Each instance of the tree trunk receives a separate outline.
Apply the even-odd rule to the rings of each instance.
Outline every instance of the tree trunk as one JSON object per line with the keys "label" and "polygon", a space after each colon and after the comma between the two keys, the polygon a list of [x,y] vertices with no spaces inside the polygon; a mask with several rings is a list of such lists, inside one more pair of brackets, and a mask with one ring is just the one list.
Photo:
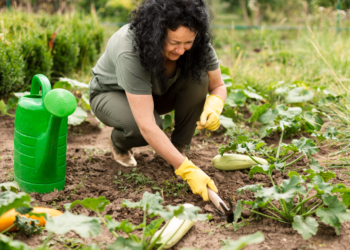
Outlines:
{"label": "tree trunk", "polygon": [[241,6],[243,14],[243,15],[246,25],[251,25],[251,24],[248,14],[246,6],[246,0],[239,0],[239,2]]}

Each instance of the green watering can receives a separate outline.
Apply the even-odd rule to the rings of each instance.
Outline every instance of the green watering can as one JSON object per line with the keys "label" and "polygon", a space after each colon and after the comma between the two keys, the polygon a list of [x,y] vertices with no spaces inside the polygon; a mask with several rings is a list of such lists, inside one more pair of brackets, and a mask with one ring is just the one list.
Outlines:
{"label": "green watering can", "polygon": [[[33,77],[31,87],[30,95],[26,95],[20,98],[17,107],[15,119],[14,146],[14,173],[15,179],[22,191],[28,192],[49,193],[55,190],[63,190],[65,185],[66,165],[67,131],[68,116],[74,112],[77,106],[76,99],[73,94],[66,90],[62,89],[57,89],[51,90],[51,85],[47,77],[41,74],[38,74]],[[42,95],[38,95],[41,87]]]}

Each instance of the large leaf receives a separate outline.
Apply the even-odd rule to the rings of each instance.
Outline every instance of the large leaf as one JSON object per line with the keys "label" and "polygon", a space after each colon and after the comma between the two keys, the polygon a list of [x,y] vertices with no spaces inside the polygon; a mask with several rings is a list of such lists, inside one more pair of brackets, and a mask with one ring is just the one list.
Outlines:
{"label": "large leaf", "polygon": [[145,193],[144,191],[143,198],[138,202],[131,202],[127,200],[124,199],[123,202],[122,206],[124,207],[128,207],[135,208],[139,207],[143,210],[148,210],[149,215],[153,215],[158,214],[158,212],[163,210],[163,206],[161,204],[163,201],[162,197],[160,196],[158,192],[156,194],[152,194],[146,191]]}
{"label": "large leaf", "polygon": [[72,113],[69,117],[68,115],[68,124],[71,125],[76,126],[80,124],[85,120],[87,116],[87,112],[80,107],[77,107],[73,114]]}
{"label": "large leaf", "polygon": [[302,113],[302,109],[299,107],[288,107],[284,105],[277,105],[276,108],[278,110],[279,114],[282,118],[289,118],[291,119],[295,117],[296,116],[300,115]]}
{"label": "large leaf", "polygon": [[0,249],[3,250],[31,250],[31,248],[24,243],[20,241],[14,240],[13,239],[2,234],[0,234]]}
{"label": "large leaf", "polygon": [[254,92],[244,89],[243,91],[244,93],[247,97],[261,101],[264,99],[262,96]]}
{"label": "large leaf", "polygon": [[57,234],[64,234],[70,231],[74,231],[82,237],[86,238],[89,237],[93,237],[99,235],[101,231],[100,219],[96,217],[90,217],[82,215],[75,215],[67,211],[63,215],[55,217],[49,218],[46,223],[46,230],[53,232]]}
{"label": "large leaf", "polygon": [[75,88],[79,88],[88,89],[89,87],[89,85],[85,83],[81,82],[78,81],[73,79],[68,78],[64,78],[63,77],[59,78],[59,81],[62,82],[66,82],[71,85],[71,86]]}
{"label": "large leaf", "polygon": [[312,179],[312,183],[314,184],[314,188],[317,192],[317,193],[322,195],[323,194],[330,194],[332,191],[332,185],[329,183],[324,182],[323,178],[321,176],[317,175]]}
{"label": "large leaf", "polygon": [[266,104],[258,106],[254,111],[252,115],[249,120],[249,122],[253,122],[257,120],[258,120],[259,117],[268,110],[271,105],[268,103],[266,103]]}
{"label": "large leaf", "polygon": [[271,175],[272,172],[275,167],[272,163],[271,165],[261,165],[253,166],[250,171],[249,174],[249,178],[253,178],[253,175],[257,173],[263,173],[261,174]]}
{"label": "large leaf", "polygon": [[259,189],[257,188],[260,188],[262,184],[256,184],[254,185],[247,185],[238,189],[237,190],[238,194],[241,195],[243,191],[250,191],[255,192]]}
{"label": "large leaf", "polygon": [[128,220],[124,220],[120,222],[114,221],[111,216],[107,216],[106,214],[107,224],[107,227],[111,232],[115,230],[116,231],[122,230],[123,231],[128,234],[135,230],[139,228],[139,226],[136,226],[130,223],[129,222]]}
{"label": "large leaf", "polygon": [[96,198],[86,198],[83,200],[77,200],[71,203],[70,208],[70,209],[74,207],[75,205],[79,204],[86,208],[87,209],[89,209],[95,212],[101,212],[105,210],[106,205],[110,204],[109,200],[108,200],[103,196]]}
{"label": "large leaf", "polygon": [[8,182],[4,183],[0,183],[0,187],[1,191],[10,191],[16,193],[17,193],[19,189],[20,191],[20,188],[17,182]]}
{"label": "large leaf", "polygon": [[162,223],[164,220],[163,218],[159,218],[159,219],[154,220],[146,226],[145,231],[145,237],[153,236],[160,227]]}
{"label": "large leaf", "polygon": [[293,175],[290,179],[286,180],[283,180],[282,184],[279,186],[283,194],[289,193],[295,195],[293,194],[298,193],[304,196],[306,195],[306,191],[305,187],[301,185],[304,181],[303,179],[295,175]]}
{"label": "large leaf", "polygon": [[350,216],[346,209],[345,205],[340,201],[338,200],[337,196],[332,196],[328,194],[326,194],[323,199],[324,203],[327,207],[323,207],[316,209],[316,214],[319,218],[320,216],[321,221],[334,227],[338,236],[340,233],[341,223],[350,220]]}
{"label": "large leaf", "polygon": [[107,245],[107,250],[143,250],[142,243],[138,243],[129,238],[126,239],[122,237],[118,237],[114,243],[108,246]]}
{"label": "large leaf", "polygon": [[226,101],[225,103],[230,106],[234,107],[239,106],[243,106],[246,100],[246,95],[244,94],[242,90],[236,90],[232,92],[227,96]]}
{"label": "large leaf", "polygon": [[314,173],[319,173],[324,171],[324,168],[320,166],[317,160],[313,157],[312,158],[310,162],[309,160],[309,167],[314,171],[316,172]]}
{"label": "large leaf", "polygon": [[321,128],[324,123],[322,119],[318,116],[314,114],[311,112],[304,112],[303,116],[306,121],[306,131],[320,131]]}
{"label": "large leaf", "polygon": [[313,92],[309,90],[307,90],[303,87],[297,87],[288,92],[287,96],[286,97],[286,102],[289,103],[303,103],[312,99],[313,97]]}
{"label": "large leaf", "polygon": [[311,217],[308,217],[304,220],[302,216],[298,215],[293,218],[293,222],[292,225],[293,229],[298,231],[302,236],[305,240],[309,238],[313,235],[316,235],[316,233],[318,229],[318,225],[319,225],[315,218]]}
{"label": "large leaf", "polygon": [[158,211],[158,213],[161,217],[166,219],[169,220],[174,216],[178,218],[178,219],[196,221],[203,221],[203,222],[209,219],[209,216],[206,214],[199,214],[198,211],[202,210],[198,207],[194,206],[187,207],[183,205],[174,206],[168,205],[166,210]]}
{"label": "large leaf", "polygon": [[326,133],[324,135],[325,138],[329,139],[338,140],[338,138],[336,137],[338,134],[339,133],[336,128],[332,127],[328,127]]}
{"label": "large leaf", "polygon": [[243,210],[243,205],[241,201],[242,200],[238,200],[236,206],[235,205],[234,218],[234,223],[236,224],[241,217],[241,214]]}
{"label": "large leaf", "polygon": [[236,124],[233,122],[232,118],[226,117],[222,115],[219,116],[220,120],[220,124],[227,129],[232,129],[236,128]]}
{"label": "large leaf", "polygon": [[263,113],[258,117],[258,121],[263,124],[268,124],[272,121],[273,121],[277,118],[278,114],[279,113],[277,109],[272,110],[270,109],[269,109]]}
{"label": "large leaf", "polygon": [[29,195],[23,192],[18,193],[18,194],[13,192],[7,191],[0,193],[0,216],[1,216],[8,211],[14,208],[21,207],[30,207],[30,203],[31,199]]}
{"label": "large leaf", "polygon": [[318,147],[317,149],[316,145],[312,139],[308,139],[304,137],[299,140],[294,139],[293,141],[292,139],[292,144],[295,145],[297,149],[305,155],[309,155],[314,154],[318,152]]}
{"label": "large leaf", "polygon": [[239,250],[244,248],[245,246],[253,244],[257,244],[263,242],[264,240],[264,235],[259,231],[251,235],[241,237],[237,240],[228,242],[224,247],[220,248],[220,250]]}
{"label": "large leaf", "polygon": [[167,128],[171,128],[172,126],[173,121],[172,116],[173,115],[167,114],[163,116],[162,115],[162,120],[163,130],[166,130]]}

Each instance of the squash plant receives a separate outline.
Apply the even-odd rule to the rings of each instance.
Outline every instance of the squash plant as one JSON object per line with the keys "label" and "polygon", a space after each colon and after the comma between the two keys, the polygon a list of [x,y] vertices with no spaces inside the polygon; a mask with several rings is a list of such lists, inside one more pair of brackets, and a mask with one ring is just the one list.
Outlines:
{"label": "squash plant", "polygon": [[[268,128],[270,131],[278,129],[282,131],[279,145],[274,148],[272,147],[268,148],[264,142],[250,139],[244,136],[238,137],[235,141],[231,142],[226,146],[219,149],[220,154],[231,150],[248,155],[252,160],[256,161],[257,165],[252,167],[249,172],[249,177],[253,178],[254,174],[258,173],[268,176],[270,180],[271,184],[264,184],[248,185],[238,189],[238,194],[242,194],[245,190],[254,192],[254,200],[238,200],[236,205],[233,224],[235,229],[244,225],[245,221],[238,223],[243,210],[247,210],[251,212],[251,216],[264,216],[280,222],[289,223],[301,234],[305,240],[316,234],[319,223],[321,221],[334,227],[337,234],[340,234],[341,223],[350,220],[350,216],[346,209],[350,204],[350,189],[343,184],[332,185],[329,181],[337,176],[331,171],[327,171],[319,165],[318,161],[310,155],[318,152],[318,148],[312,139],[308,139],[303,137],[299,140],[293,140],[291,144],[286,144],[282,143],[283,133],[286,127],[291,126],[292,122],[285,120],[280,120],[277,126]],[[288,174],[289,179],[285,180],[279,185],[275,183],[272,175],[274,170],[284,172],[294,164],[304,158],[309,160],[308,169],[304,169],[304,173],[300,174],[295,171],[290,171]],[[267,158],[268,164],[262,165],[253,158],[254,154],[264,155]],[[295,160],[289,160],[294,156]]]}

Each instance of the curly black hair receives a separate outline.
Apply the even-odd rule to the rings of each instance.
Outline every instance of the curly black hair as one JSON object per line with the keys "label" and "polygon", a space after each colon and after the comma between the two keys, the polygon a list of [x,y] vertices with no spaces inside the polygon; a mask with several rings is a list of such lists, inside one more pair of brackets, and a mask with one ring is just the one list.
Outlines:
{"label": "curly black hair", "polygon": [[130,16],[131,24],[130,29],[135,30],[136,37],[134,43],[134,50],[140,53],[141,64],[150,75],[152,79],[158,79],[163,81],[167,79],[164,75],[165,68],[163,64],[164,58],[162,53],[164,48],[167,29],[174,31],[180,26],[184,26],[197,33],[196,37],[191,49],[185,52],[177,61],[178,65],[181,69],[181,74],[187,77],[190,72],[193,78],[199,80],[201,75],[206,70],[209,52],[211,51],[210,44],[211,35],[209,31],[210,25],[210,17],[204,0],[144,0],[139,7],[132,11]]}

